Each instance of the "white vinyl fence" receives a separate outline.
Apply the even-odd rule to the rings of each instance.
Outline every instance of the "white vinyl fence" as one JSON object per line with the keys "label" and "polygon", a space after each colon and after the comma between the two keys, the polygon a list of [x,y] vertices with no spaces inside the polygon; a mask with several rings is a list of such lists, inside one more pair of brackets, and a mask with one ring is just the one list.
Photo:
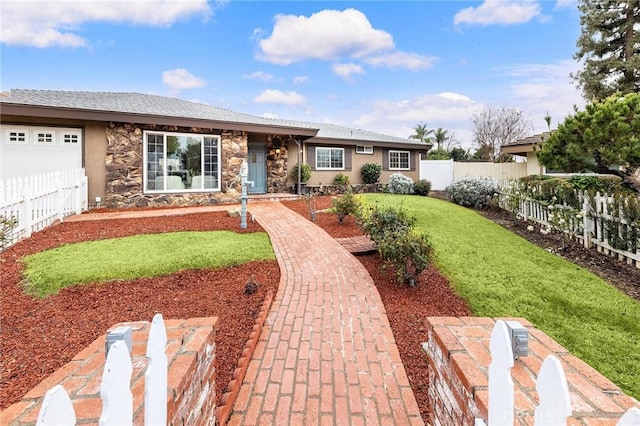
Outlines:
{"label": "white vinyl fence", "polygon": [[87,180],[84,169],[70,169],[20,178],[16,178],[0,181],[0,218],[16,220],[16,226],[8,233],[5,246],[9,246],[23,238],[29,237],[32,233],[43,229],[66,216],[77,214],[87,209],[88,201],[88,193]]}
{"label": "white vinyl fence", "polygon": [[[627,223],[620,215],[612,214],[613,199],[610,195],[596,193],[592,201],[587,194],[579,194],[581,207],[575,220],[571,223],[563,222],[563,226],[558,229],[558,224],[552,220],[552,215],[565,210],[573,210],[566,205],[562,204],[549,205],[528,197],[523,199],[519,202],[517,215],[525,221],[531,221],[544,226],[549,230],[556,229],[566,233],[580,241],[585,248],[594,248],[608,255],[616,255],[619,260],[623,260],[640,268],[640,237],[626,245],[632,247],[628,250],[613,247],[612,239],[632,239],[632,235],[640,233],[640,226],[636,223]],[[499,205],[506,210],[510,210],[513,206],[506,197],[513,196],[504,186],[501,192]],[[625,209],[622,205],[618,209]]]}
{"label": "white vinyl fence", "polygon": [[[133,424],[133,397],[130,387],[132,371],[132,365],[130,355],[126,343],[122,341],[117,341],[111,347],[108,353],[103,373],[100,391],[103,407],[99,422],[100,426],[115,425],[113,426],[128,425]],[[167,340],[166,328],[161,314],[156,314],[153,318],[149,333],[146,355],[149,359],[149,364],[145,373],[144,425],[165,425],[167,421],[167,357],[165,352]],[[76,420],[75,412],[68,394],[61,385],[57,385],[46,393],[38,417],[37,426],[76,425]]]}
{"label": "white vinyl fence", "polygon": [[[515,412],[514,395],[514,385],[510,370],[514,364],[512,348],[508,329],[503,320],[497,320],[490,341],[490,351],[492,360],[489,366],[488,391],[488,423],[481,419],[476,419],[476,426],[513,425]],[[554,355],[548,355],[543,362],[536,381],[536,389],[539,399],[539,405],[535,408],[534,419],[534,425],[539,426],[547,425],[552,426],[566,425],[568,417],[572,415],[572,411],[567,381],[560,361]],[[631,407],[617,422],[617,426],[636,426],[640,424],[640,410]]]}
{"label": "white vinyl fence", "polygon": [[420,179],[425,179],[431,181],[433,190],[443,190],[452,183],[465,178],[482,178],[491,179],[501,182],[520,178],[527,175],[527,163],[514,163],[470,162],[465,161],[461,162],[455,162],[452,160],[420,160]]}

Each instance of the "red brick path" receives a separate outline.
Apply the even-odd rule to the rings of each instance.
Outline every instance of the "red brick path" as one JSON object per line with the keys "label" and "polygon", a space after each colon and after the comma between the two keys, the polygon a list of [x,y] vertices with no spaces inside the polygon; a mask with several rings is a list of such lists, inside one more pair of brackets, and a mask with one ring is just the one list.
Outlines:
{"label": "red brick path", "polygon": [[276,424],[342,425],[423,424],[416,402],[408,381],[381,299],[366,269],[344,248],[320,228],[278,203],[249,203],[249,209],[261,226],[268,232],[281,269],[280,287],[245,377],[229,423],[233,425]]}

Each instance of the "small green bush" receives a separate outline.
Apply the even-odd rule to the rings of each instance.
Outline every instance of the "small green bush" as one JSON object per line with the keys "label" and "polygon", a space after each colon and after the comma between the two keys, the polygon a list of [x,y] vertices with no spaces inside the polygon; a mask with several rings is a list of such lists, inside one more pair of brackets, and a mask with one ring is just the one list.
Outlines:
{"label": "small green bush", "polygon": [[414,183],[413,189],[415,194],[417,195],[426,196],[428,195],[431,189],[431,182],[427,180],[423,179],[420,180]]}
{"label": "small green bush", "polygon": [[16,227],[18,223],[16,218],[12,217],[0,216],[0,252],[8,245],[12,238],[12,230]]}
{"label": "small green bush", "polygon": [[362,166],[361,170],[361,174],[363,181],[363,183],[368,184],[374,184],[378,182],[380,178],[382,171],[382,167],[380,164],[372,163],[367,163]]}
{"label": "small green bush", "polygon": [[382,258],[388,265],[392,265],[396,276],[396,280],[400,283],[404,283],[414,288],[419,275],[428,267],[432,248],[429,242],[426,234],[416,235],[418,234],[409,233],[397,238],[388,238],[378,243],[378,250]]}
{"label": "small green bush", "polygon": [[567,181],[572,185],[574,189],[582,191],[588,191],[612,194],[623,192],[625,188],[622,184],[622,179],[616,176],[607,176],[575,175],[568,178]]}
{"label": "small green bush", "polygon": [[[310,166],[306,163],[302,163],[301,167],[301,171],[300,178],[302,183],[306,182],[310,179],[311,175],[311,170]],[[289,176],[297,182],[298,178],[298,164],[296,163],[292,168]]]}
{"label": "small green bush", "polygon": [[369,234],[371,239],[375,242],[381,258],[386,266],[392,266],[398,282],[414,286],[419,275],[428,266],[432,250],[426,234],[418,235],[414,234],[413,230],[416,224],[416,217],[410,215],[405,208],[388,206],[384,207],[374,206],[364,211],[361,215],[362,229]]}
{"label": "small green bush", "polygon": [[465,178],[451,184],[445,190],[449,198],[454,202],[463,206],[478,208],[486,208],[490,200],[497,191],[496,185],[492,180],[476,178]]}
{"label": "small green bush", "polygon": [[349,177],[347,175],[340,173],[334,177],[334,185],[341,185],[339,186],[349,185],[350,183]]}
{"label": "small green bush", "polygon": [[396,194],[411,194],[415,191],[413,190],[414,184],[411,178],[400,173],[395,173],[391,175],[387,188],[389,193]]}
{"label": "small green bush", "polygon": [[391,238],[409,233],[414,227],[416,223],[416,218],[410,215],[407,210],[401,207],[385,206],[374,206],[362,211],[360,217],[363,230],[367,233],[374,242],[381,241],[386,238]]}
{"label": "small green bush", "polygon": [[341,196],[333,200],[332,205],[332,209],[338,216],[339,223],[343,223],[345,217],[349,215],[358,216],[362,205],[361,201],[356,197],[350,189]]}

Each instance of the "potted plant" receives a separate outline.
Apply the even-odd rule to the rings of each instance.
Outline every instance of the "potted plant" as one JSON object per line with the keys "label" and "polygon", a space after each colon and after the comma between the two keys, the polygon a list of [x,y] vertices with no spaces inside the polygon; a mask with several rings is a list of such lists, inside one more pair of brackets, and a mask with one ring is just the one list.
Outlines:
{"label": "potted plant", "polygon": [[296,193],[300,194],[306,192],[306,182],[310,179],[311,175],[311,170],[310,166],[306,163],[301,163],[300,172],[298,172],[298,162],[291,168],[290,176],[295,182]]}

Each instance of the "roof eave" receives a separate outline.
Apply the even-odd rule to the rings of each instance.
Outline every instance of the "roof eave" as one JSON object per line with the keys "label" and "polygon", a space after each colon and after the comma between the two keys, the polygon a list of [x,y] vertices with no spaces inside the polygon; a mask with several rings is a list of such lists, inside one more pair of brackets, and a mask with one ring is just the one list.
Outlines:
{"label": "roof eave", "polygon": [[311,138],[306,141],[307,143],[337,145],[343,145],[347,144],[354,145],[369,145],[383,147],[398,147],[423,150],[431,149],[432,144],[420,143],[415,143],[391,141],[375,141],[363,139],[351,139],[353,138],[346,139],[322,137],[316,137]]}
{"label": "roof eave", "polygon": [[208,119],[156,115],[107,111],[93,110],[74,108],[19,104],[2,101],[0,103],[2,114],[46,118],[85,120],[109,122],[122,122],[159,125],[168,125],[188,127],[218,128],[224,130],[231,130],[261,133],[269,133],[286,135],[291,134],[313,137],[317,134],[318,129],[279,125],[270,125],[259,123],[249,123]]}

